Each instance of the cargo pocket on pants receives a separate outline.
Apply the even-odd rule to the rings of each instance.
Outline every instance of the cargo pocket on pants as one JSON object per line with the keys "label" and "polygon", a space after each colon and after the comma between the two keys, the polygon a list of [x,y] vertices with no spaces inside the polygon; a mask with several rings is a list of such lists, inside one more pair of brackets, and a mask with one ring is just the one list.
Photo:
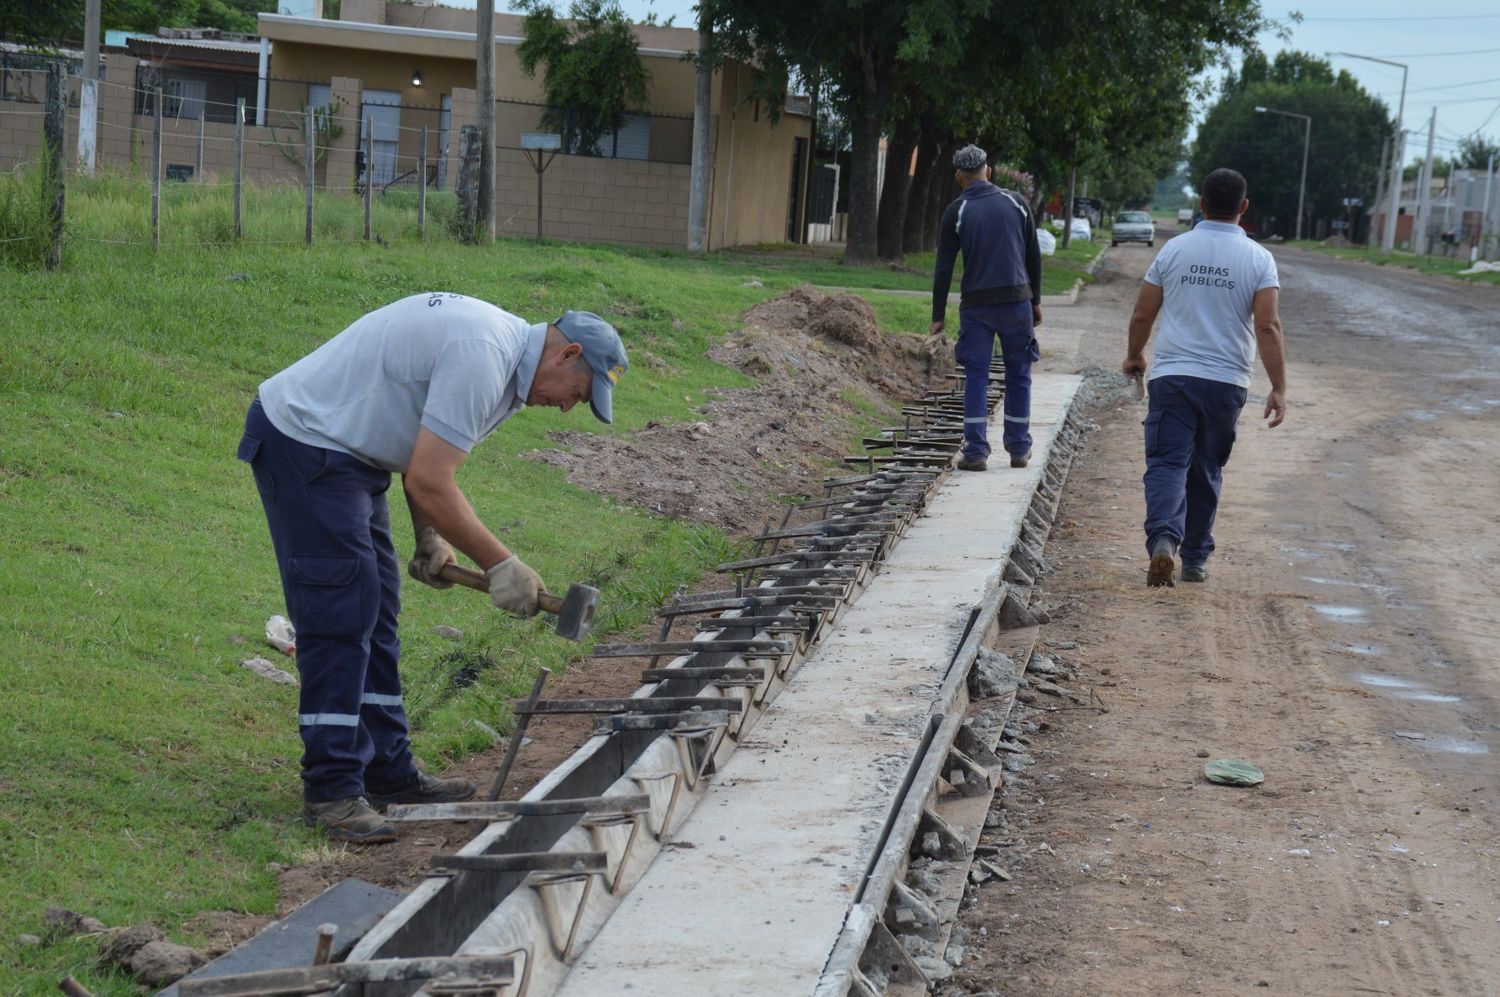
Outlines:
{"label": "cargo pocket on pants", "polygon": [[1145,448],[1145,456],[1149,458],[1159,456],[1159,438],[1160,424],[1164,413],[1163,409],[1149,412],[1143,421]]}
{"label": "cargo pocket on pants", "polygon": [[359,575],[360,561],[358,557],[336,556],[292,555],[288,564],[288,609],[299,636],[328,637],[352,636],[363,632],[362,593]]}

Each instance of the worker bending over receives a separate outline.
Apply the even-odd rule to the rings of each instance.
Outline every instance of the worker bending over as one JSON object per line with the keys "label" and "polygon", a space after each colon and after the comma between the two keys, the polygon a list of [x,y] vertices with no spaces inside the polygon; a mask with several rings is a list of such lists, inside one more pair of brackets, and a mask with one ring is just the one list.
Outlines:
{"label": "worker bending over", "polygon": [[411,753],[399,674],[400,571],[392,539],[386,496],[392,472],[401,476],[417,544],[408,573],[436,589],[452,585],[438,574],[457,548],[485,570],[493,605],[522,617],[536,614],[543,581],[480,521],[455,481],[455,473],[474,446],[527,404],[568,409],[587,401],[601,422],[612,421],[612,389],[629,364],[617,331],[595,314],[569,311],[554,322],[533,324],[483,301],[455,293],[416,294],[370,312],[307,356],[262,383],[248,413],[237,457],[250,463],[270,529],[289,617],[296,629],[305,822],[337,840],[372,843],[395,840],[394,826],[375,809],[391,803],[452,802],[470,798],[476,787],[466,780],[433,778],[417,768]]}

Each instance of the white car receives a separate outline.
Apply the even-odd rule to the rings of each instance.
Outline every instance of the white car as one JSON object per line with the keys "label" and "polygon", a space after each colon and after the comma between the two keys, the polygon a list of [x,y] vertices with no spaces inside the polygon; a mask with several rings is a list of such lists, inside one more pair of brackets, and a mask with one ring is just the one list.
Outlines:
{"label": "white car", "polygon": [[1112,232],[1111,246],[1115,246],[1122,242],[1144,242],[1148,246],[1153,246],[1155,234],[1154,223],[1149,212],[1137,210],[1121,212],[1116,216]]}

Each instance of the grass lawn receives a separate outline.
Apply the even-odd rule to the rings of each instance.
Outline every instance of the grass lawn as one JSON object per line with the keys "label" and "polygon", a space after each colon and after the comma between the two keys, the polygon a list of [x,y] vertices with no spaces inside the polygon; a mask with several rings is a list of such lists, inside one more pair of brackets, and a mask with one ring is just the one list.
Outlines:
{"label": "grass lawn", "polygon": [[1465,260],[1439,256],[1420,256],[1411,252],[1395,251],[1387,257],[1378,249],[1369,249],[1360,246],[1346,247],[1327,247],[1316,241],[1308,240],[1294,241],[1288,241],[1285,245],[1347,259],[1358,260],[1377,265],[1400,267],[1471,282],[1500,286],[1500,273],[1492,272],[1464,276],[1459,272],[1468,268],[1472,265]]}
{"label": "grass lawn", "polygon": [[[0,697],[7,703],[0,741],[0,867],[7,871],[0,907],[0,994],[46,994],[69,972],[100,995],[137,995],[135,983],[93,965],[94,941],[18,945],[17,935],[42,932],[42,911],[53,904],[96,916],[113,926],[151,920],[191,945],[205,940],[180,926],[203,910],[273,911],[277,894],[270,862],[295,862],[324,845],[300,826],[296,691],[258,678],[237,663],[252,653],[275,657],[262,638],[267,616],[284,611],[270,543],[249,470],[233,459],[245,408],[261,380],[302,356],[362,313],[408,294],[437,288],[475,294],[534,320],[572,308],[595,310],[620,326],[633,366],[620,391],[614,428],[545,408],[522,413],[476,451],[459,478],[484,520],[558,588],[582,578],[602,586],[597,637],[642,624],[671,591],[735,552],[719,530],[663,519],[567,485],[560,471],[523,457],[562,427],[626,434],[650,421],[695,419],[711,388],[750,383],[704,356],[749,305],[803,282],[874,283],[886,274],[786,250],[710,254],[506,240],[488,248],[461,248],[440,230],[451,205],[434,198],[434,231],[417,242],[408,203],[384,199],[375,217],[381,243],[362,243],[357,202],[321,203],[317,245],[301,247],[301,193],[253,192],[246,238],[281,245],[203,246],[226,239],[227,192],[172,185],[164,197],[162,250],[149,248],[145,208],[130,181],[110,178],[70,186],[66,267],[55,274],[0,264],[0,513],[7,528]],[[513,621],[462,587],[438,593],[413,584],[405,590],[403,678],[418,753],[432,766],[491,744],[486,728],[509,730],[505,701],[527,690],[537,667],[564,668],[580,649],[551,635],[545,621]],[[870,296],[887,328],[926,331],[925,301]],[[454,682],[457,667],[483,654],[494,664],[468,689]],[[411,550],[410,524],[399,494],[391,503],[399,552]],[[457,645],[432,633],[439,623],[464,631]]]}

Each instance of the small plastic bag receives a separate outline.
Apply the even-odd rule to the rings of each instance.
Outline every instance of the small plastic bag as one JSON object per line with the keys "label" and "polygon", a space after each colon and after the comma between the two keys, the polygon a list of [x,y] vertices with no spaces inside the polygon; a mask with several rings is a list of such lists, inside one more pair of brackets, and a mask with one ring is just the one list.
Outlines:
{"label": "small plastic bag", "polygon": [[292,624],[286,617],[279,615],[273,615],[266,624],[266,635],[268,643],[289,656],[295,656],[296,650],[295,643],[296,639],[295,630]]}

